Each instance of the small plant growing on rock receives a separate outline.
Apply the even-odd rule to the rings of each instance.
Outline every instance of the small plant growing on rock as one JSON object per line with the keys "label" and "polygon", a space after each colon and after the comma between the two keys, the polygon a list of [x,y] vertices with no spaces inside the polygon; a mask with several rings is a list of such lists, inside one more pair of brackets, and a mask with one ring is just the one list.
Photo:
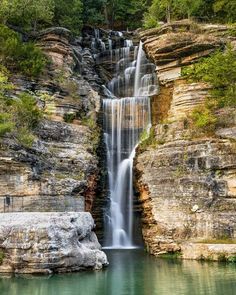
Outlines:
{"label": "small plant growing on rock", "polygon": [[232,263],[236,263],[236,255],[232,256],[229,256],[228,258],[228,262]]}
{"label": "small plant growing on rock", "polygon": [[5,255],[3,251],[4,250],[0,250],[0,264],[2,264],[5,257]]}
{"label": "small plant growing on rock", "polygon": [[63,117],[64,121],[67,123],[72,123],[76,118],[76,114],[74,113],[65,113]]}
{"label": "small plant growing on rock", "polygon": [[155,148],[158,144],[158,142],[156,138],[155,129],[152,127],[149,132],[149,134],[147,130],[145,130],[143,131],[140,137],[140,141],[139,148],[140,151],[143,151],[149,147]]}
{"label": "small plant growing on rock", "polygon": [[196,129],[201,129],[204,131],[213,131],[215,128],[217,121],[217,119],[210,109],[205,106],[201,106],[194,109],[190,117],[191,117],[194,127],[198,128]]}

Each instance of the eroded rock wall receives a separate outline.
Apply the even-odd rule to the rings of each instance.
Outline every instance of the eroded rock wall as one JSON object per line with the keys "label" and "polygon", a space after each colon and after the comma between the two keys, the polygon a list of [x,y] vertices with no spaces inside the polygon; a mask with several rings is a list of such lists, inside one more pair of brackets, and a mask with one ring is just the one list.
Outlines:
{"label": "eroded rock wall", "polygon": [[36,137],[32,146],[22,146],[11,137],[7,138],[1,143],[0,154],[0,212],[25,211],[91,211],[99,176],[98,159],[96,151],[100,138],[100,130],[97,124],[97,116],[100,111],[101,99],[98,92],[100,85],[90,81],[92,75],[94,80],[94,61],[88,49],[83,49],[78,42],[71,43],[70,32],[63,28],[51,28],[39,34],[37,42],[50,59],[50,63],[42,76],[37,80],[31,80],[21,76],[15,76],[11,79],[15,86],[15,92],[30,91],[36,98],[40,107],[43,111],[44,117],[35,131]]}
{"label": "eroded rock wall", "polygon": [[[236,238],[236,160],[235,135],[236,113],[235,109],[224,109],[216,115],[224,121],[224,126],[219,126],[214,134],[197,134],[192,131],[186,119],[193,109],[203,103],[208,93],[210,86],[203,83],[188,83],[181,76],[181,67],[193,63],[229,42],[225,35],[228,27],[222,26],[199,26],[186,22],[178,22],[171,25],[165,25],[161,28],[147,31],[140,33],[147,55],[156,63],[160,84],[160,94],[152,99],[152,119],[154,126],[153,143],[147,147],[138,149],[135,166],[136,182],[143,208],[143,236],[149,252],[156,255],[167,252],[184,251],[184,257],[189,258],[190,251],[185,247],[190,242],[196,242],[225,239],[229,242]],[[200,251],[192,256],[192,258],[201,258]],[[236,245],[231,246],[236,250]]]}

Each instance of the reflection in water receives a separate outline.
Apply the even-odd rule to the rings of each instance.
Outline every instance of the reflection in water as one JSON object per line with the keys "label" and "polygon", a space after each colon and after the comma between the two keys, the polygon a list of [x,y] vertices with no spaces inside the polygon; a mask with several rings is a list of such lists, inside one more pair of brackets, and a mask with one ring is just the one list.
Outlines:
{"label": "reflection in water", "polygon": [[198,262],[196,261],[174,261],[155,258],[146,254],[141,250],[112,250],[107,252],[109,257],[110,265],[106,270],[94,272],[85,272],[62,275],[55,275],[50,277],[20,276],[13,277],[0,275],[0,295],[70,295],[74,294],[83,295],[185,295],[231,295],[236,294],[236,283],[235,279],[236,273],[236,266],[232,264]]}

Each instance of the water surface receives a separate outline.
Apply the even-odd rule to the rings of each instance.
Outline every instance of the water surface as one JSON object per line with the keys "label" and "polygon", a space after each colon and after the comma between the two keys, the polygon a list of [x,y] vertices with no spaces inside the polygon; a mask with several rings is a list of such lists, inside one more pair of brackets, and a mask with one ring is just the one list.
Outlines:
{"label": "water surface", "polygon": [[0,276],[0,295],[70,295],[74,294],[83,295],[178,295],[182,294],[187,295],[230,295],[236,294],[236,265],[232,264],[217,263],[190,261],[180,261],[154,258],[141,250],[107,250],[110,265],[106,270],[93,272],[92,271],[62,275],[44,276],[16,276],[12,277],[4,275]]}

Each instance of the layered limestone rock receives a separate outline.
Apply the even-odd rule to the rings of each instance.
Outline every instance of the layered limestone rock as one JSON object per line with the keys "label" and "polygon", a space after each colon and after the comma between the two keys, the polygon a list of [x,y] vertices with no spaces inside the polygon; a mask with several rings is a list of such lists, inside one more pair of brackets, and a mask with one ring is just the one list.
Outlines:
{"label": "layered limestone rock", "polygon": [[[16,76],[12,78],[16,92],[29,91],[37,99],[39,107],[43,110],[44,117],[35,131],[36,137],[32,146],[22,146],[11,137],[6,137],[1,145],[0,152],[1,163],[0,168],[0,212],[31,211],[90,211],[95,195],[99,175],[98,162],[96,151],[99,142],[100,131],[97,125],[97,119],[101,103],[101,98],[95,88],[90,85],[87,77],[94,72],[93,64],[87,63],[84,57],[84,50],[78,45],[70,43],[70,32],[62,28],[52,28],[39,34],[37,41],[51,61],[44,73],[37,81],[27,79],[26,77]],[[92,60],[92,55],[86,49],[86,56]],[[79,66],[79,59],[84,64],[83,71]]]}
{"label": "layered limestone rock", "polygon": [[140,34],[141,39],[143,42],[149,57],[154,61],[157,66],[159,80],[162,84],[172,81],[181,76],[181,67],[194,63],[200,58],[208,55],[213,52],[218,48],[222,47],[224,43],[224,40],[213,34],[210,27],[206,28],[188,21],[182,21],[165,25],[159,29],[151,29]]}
{"label": "layered limestone rock", "polygon": [[90,269],[101,269],[108,264],[105,253],[101,251],[101,247],[94,232],[94,222],[90,213],[6,213],[0,215],[0,273],[39,273],[44,274],[56,272],[69,272]]}
{"label": "layered limestone rock", "polygon": [[[236,113],[235,109],[224,109],[215,114],[219,117],[215,133],[203,134],[192,129],[188,120],[188,116],[194,108],[202,104],[209,93],[210,86],[203,83],[189,83],[180,76],[182,67],[198,61],[200,57],[206,56],[221,46],[228,40],[225,36],[228,27],[222,26],[208,26],[197,26],[188,22],[177,22],[160,28],[142,32],[141,35],[147,55],[156,63],[160,84],[160,92],[158,96],[152,98],[152,112],[153,132],[150,146],[139,147],[135,163],[136,183],[143,209],[143,234],[145,242],[150,253],[157,255],[162,253],[182,251],[183,258],[207,258],[212,256],[214,260],[221,257],[222,251],[234,257],[236,250],[236,186],[236,160],[235,137]],[[224,245],[224,239],[230,246],[217,245],[210,251],[208,246],[204,246],[205,242],[211,243],[211,239],[214,244],[217,240]],[[202,247],[198,246],[202,242]]]}

